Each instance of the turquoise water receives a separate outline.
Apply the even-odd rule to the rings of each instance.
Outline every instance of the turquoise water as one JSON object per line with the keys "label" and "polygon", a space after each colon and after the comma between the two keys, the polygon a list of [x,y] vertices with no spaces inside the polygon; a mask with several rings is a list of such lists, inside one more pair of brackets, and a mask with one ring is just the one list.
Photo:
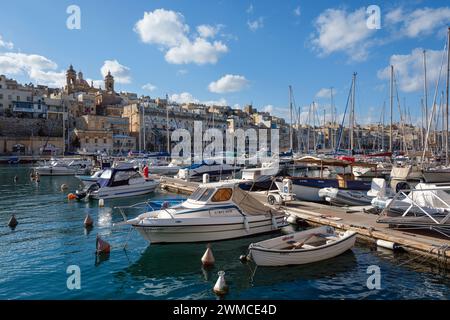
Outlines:
{"label": "turquoise water", "polygon": [[[217,265],[210,270],[203,270],[200,261],[205,249],[205,244],[150,245],[136,232],[129,233],[130,229],[126,226],[113,228],[111,223],[121,221],[121,215],[111,207],[133,204],[150,198],[143,197],[105,201],[105,207],[99,208],[96,202],[67,201],[67,193],[76,190],[80,182],[75,177],[42,177],[39,185],[28,179],[30,167],[0,166],[0,299],[217,299],[212,291],[219,270],[224,270],[230,289],[227,299],[413,299],[448,299],[450,295],[450,276],[434,267],[413,262],[404,264],[413,256],[372,249],[365,245],[358,245],[350,251],[334,259],[310,265],[278,268],[259,268],[255,271],[249,264],[240,264],[239,255],[245,254],[249,243],[270,237],[270,235],[212,243]],[[79,265],[81,272],[81,290],[68,290],[66,283],[68,276],[66,270],[69,265]],[[369,290],[366,285],[368,276],[367,269],[369,265],[379,265],[381,272],[381,290]],[[112,244],[112,250],[110,256],[99,259],[95,256],[95,239],[97,234]],[[83,226],[83,219],[88,212],[95,221],[94,228],[88,233]],[[7,226],[11,213],[16,213],[19,224],[14,231]],[[178,197],[167,193],[156,193],[150,197],[158,199]],[[70,187],[66,192],[60,192],[60,186],[64,183]],[[16,175],[20,178],[15,184],[12,178]]]}

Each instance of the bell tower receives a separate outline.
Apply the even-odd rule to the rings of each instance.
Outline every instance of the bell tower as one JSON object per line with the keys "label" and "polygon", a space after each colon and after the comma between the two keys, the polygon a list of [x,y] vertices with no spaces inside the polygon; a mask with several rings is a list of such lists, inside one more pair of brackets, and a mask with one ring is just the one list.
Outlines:
{"label": "bell tower", "polygon": [[76,73],[71,64],[69,68],[66,72],[66,89],[67,93],[71,93],[74,91],[76,84]]}
{"label": "bell tower", "polygon": [[110,71],[109,70],[107,75],[106,75],[104,80],[105,84],[105,90],[109,92],[114,92],[114,77],[112,76]]}

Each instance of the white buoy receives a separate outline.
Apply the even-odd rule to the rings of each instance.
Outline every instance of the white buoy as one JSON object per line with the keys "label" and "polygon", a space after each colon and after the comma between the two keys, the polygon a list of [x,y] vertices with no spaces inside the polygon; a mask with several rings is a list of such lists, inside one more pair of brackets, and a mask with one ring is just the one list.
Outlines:
{"label": "white buoy", "polygon": [[63,191],[64,191],[68,189],[68,188],[67,184],[62,184],[60,188],[62,192]]}
{"label": "white buoy", "polygon": [[224,276],[225,276],[225,272],[223,271],[219,271],[218,273],[219,277],[214,287],[213,288],[214,293],[217,295],[222,296],[228,293],[228,286],[226,283]]}
{"label": "white buoy", "polygon": [[205,173],[202,178],[203,178],[203,183],[205,184],[209,183],[210,179],[210,178],[209,174]]}
{"label": "white buoy", "polygon": [[383,240],[379,239],[376,242],[377,246],[384,248],[389,249],[394,251],[399,249],[400,247],[399,245],[393,242]]}
{"label": "white buoy", "polygon": [[286,221],[290,224],[297,225],[298,223],[297,219],[298,221],[298,218],[294,215],[289,215]]}
{"label": "white buoy", "polygon": [[18,182],[18,177],[16,174],[13,179],[15,184],[16,183]]}
{"label": "white buoy", "polygon": [[213,253],[211,249],[211,245],[209,243],[205,252],[201,259],[201,261],[204,266],[210,266],[214,265],[215,261],[215,259],[213,255]]}
{"label": "white buoy", "polygon": [[104,199],[99,199],[99,204],[98,202],[99,207],[104,207]]}

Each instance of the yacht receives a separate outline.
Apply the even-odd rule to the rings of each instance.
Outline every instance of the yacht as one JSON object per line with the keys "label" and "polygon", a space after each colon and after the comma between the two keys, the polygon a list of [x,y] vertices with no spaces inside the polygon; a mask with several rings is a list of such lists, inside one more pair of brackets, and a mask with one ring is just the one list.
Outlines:
{"label": "yacht", "polygon": [[72,158],[62,158],[60,159],[51,159],[50,164],[47,165],[45,164],[34,168],[34,171],[41,176],[67,176],[81,174],[89,174],[91,170],[92,166],[91,160]]}
{"label": "yacht", "polygon": [[201,163],[195,163],[190,166],[180,169],[175,177],[179,179],[188,180],[201,180],[204,174],[207,174],[211,177],[229,177],[241,170],[241,168],[237,166],[220,162],[212,161],[204,161]]}
{"label": "yacht", "polygon": [[230,239],[243,237],[275,231],[286,225],[284,214],[265,205],[254,198],[250,193],[243,190],[239,187],[240,180],[230,180],[221,182],[201,184],[188,199],[179,205],[161,210],[144,213],[133,219],[125,221],[124,224],[132,225],[147,240],[152,243],[179,243],[213,241]]}
{"label": "yacht", "polygon": [[112,168],[110,169],[106,169],[100,176],[96,182],[86,187],[82,190],[76,190],[76,197],[80,200],[85,198],[94,199],[106,199],[128,197],[142,195],[153,192],[159,186],[159,181],[149,178],[145,178],[139,173],[138,168]]}

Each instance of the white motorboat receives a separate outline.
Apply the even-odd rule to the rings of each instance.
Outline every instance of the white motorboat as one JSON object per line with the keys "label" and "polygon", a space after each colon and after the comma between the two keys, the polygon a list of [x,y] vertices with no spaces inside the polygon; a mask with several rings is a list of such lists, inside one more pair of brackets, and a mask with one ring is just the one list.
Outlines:
{"label": "white motorboat", "polygon": [[90,173],[91,168],[92,164],[91,160],[81,159],[68,159],[62,158],[60,159],[52,159],[49,165],[45,165],[39,166],[34,168],[34,171],[41,176],[65,176]]}
{"label": "white motorboat", "polygon": [[137,229],[144,238],[152,243],[179,243],[213,241],[223,240],[244,237],[274,231],[286,225],[284,214],[269,207],[256,200],[250,193],[239,188],[239,181],[229,181],[201,184],[198,188],[186,201],[179,205],[169,208],[142,214],[135,218],[124,222]]}
{"label": "white motorboat", "polygon": [[348,190],[330,187],[328,188],[319,189],[318,195],[331,204],[339,206],[361,206],[370,205],[375,197],[385,197],[390,194],[390,189],[387,189],[386,180],[379,178],[373,178],[371,185],[371,190],[367,191]]}
{"label": "white motorboat", "polygon": [[137,196],[153,192],[159,186],[159,181],[144,178],[139,172],[137,168],[112,168],[104,171],[101,175],[97,182],[80,191],[76,190],[76,195],[78,199],[88,198],[95,199],[106,199]]}
{"label": "white motorboat", "polygon": [[248,257],[258,266],[275,266],[298,265],[306,264],[321,261],[335,257],[350,249],[354,246],[356,239],[356,232],[352,231],[336,232],[331,226],[325,226],[278,237],[255,243],[250,244]]}
{"label": "white motorboat", "polygon": [[196,163],[188,167],[180,169],[175,177],[184,180],[201,180],[204,174],[207,174],[211,177],[230,177],[235,173],[239,172],[241,168],[237,166],[225,163],[222,163],[214,161],[204,161],[201,163]]}

